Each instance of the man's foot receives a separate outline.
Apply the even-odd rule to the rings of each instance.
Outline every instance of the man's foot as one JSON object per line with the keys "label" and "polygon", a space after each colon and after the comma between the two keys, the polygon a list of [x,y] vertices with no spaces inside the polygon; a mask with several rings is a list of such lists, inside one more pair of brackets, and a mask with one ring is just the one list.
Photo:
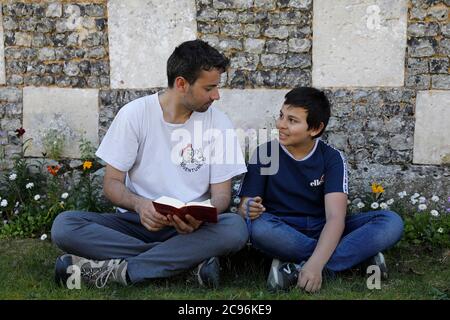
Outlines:
{"label": "man's foot", "polygon": [[367,274],[367,268],[372,265],[377,266],[379,267],[382,281],[383,280],[387,280],[388,278],[388,270],[384,256],[380,251],[376,255],[368,259],[362,263],[362,273]]}
{"label": "man's foot", "polygon": [[219,259],[216,257],[211,257],[198,265],[196,272],[198,283],[203,286],[210,288],[216,288],[219,286],[220,278],[220,268]]}
{"label": "man's foot", "polygon": [[107,283],[112,281],[123,285],[127,285],[126,270],[127,272],[127,261],[120,259],[114,259],[99,261],[88,259],[69,254],[65,254],[57,258],[55,265],[55,280],[58,285],[67,286],[67,281],[70,276],[78,271],[82,280],[89,285],[94,285],[98,288],[103,288]]}
{"label": "man's foot", "polygon": [[297,282],[300,269],[302,265],[297,265],[293,263],[283,262],[277,259],[273,259],[270,271],[268,276],[267,283],[268,290],[272,292],[281,291],[287,290],[294,286]]}

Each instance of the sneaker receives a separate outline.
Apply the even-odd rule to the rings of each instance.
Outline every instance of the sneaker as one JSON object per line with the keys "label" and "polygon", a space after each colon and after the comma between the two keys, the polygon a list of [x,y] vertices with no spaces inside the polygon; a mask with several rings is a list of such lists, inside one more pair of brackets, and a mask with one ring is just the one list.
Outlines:
{"label": "sneaker", "polygon": [[219,286],[220,276],[220,268],[219,259],[216,257],[211,257],[198,265],[196,273],[197,279],[200,286],[204,286],[210,288],[216,288]]}
{"label": "sneaker", "polygon": [[127,269],[127,262],[122,259],[113,259],[98,261],[84,258],[69,254],[65,254],[57,258],[55,265],[55,282],[59,285],[66,286],[68,279],[72,274],[68,267],[74,266],[79,267],[81,279],[90,286],[95,286],[98,288],[104,288],[109,281],[119,283],[123,285],[127,285],[126,273]]}
{"label": "sneaker", "polygon": [[277,259],[273,259],[267,281],[267,286],[269,291],[274,292],[283,290],[287,290],[295,285],[297,282],[301,265],[300,266],[293,263],[282,262]]}
{"label": "sneaker", "polygon": [[388,278],[388,270],[384,256],[380,251],[376,255],[370,258],[363,262],[361,271],[365,274],[367,273],[367,268],[370,266],[374,265],[379,267],[381,275],[381,279],[383,280],[387,280]]}

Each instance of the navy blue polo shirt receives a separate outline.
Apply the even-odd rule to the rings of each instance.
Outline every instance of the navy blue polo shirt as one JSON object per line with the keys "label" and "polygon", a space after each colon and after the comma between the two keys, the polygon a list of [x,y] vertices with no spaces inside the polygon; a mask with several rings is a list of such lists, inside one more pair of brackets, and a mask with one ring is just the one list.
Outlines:
{"label": "navy blue polo shirt", "polygon": [[[348,179],[346,162],[342,153],[317,138],[314,148],[306,157],[300,160],[296,160],[285,147],[274,140],[259,146],[249,162],[242,186],[239,192],[240,197],[253,197],[258,196],[262,197],[266,212],[282,216],[310,216],[321,217],[325,216],[324,196],[328,193],[337,192],[348,193]],[[261,170],[274,171],[268,167],[276,168],[274,161],[278,160],[278,171],[268,175],[261,174]],[[278,157],[275,155],[278,148]],[[277,149],[271,150],[272,146]]]}

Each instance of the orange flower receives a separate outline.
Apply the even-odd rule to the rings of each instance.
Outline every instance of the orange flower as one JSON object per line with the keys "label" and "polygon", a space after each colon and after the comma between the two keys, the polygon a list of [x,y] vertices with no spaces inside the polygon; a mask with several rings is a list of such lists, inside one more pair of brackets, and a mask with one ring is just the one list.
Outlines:
{"label": "orange flower", "polygon": [[83,170],[90,169],[92,166],[92,162],[90,161],[85,161],[83,164]]}
{"label": "orange flower", "polygon": [[54,176],[56,176],[58,172],[61,167],[58,165],[54,165],[56,166],[47,166],[47,168],[48,172]]}

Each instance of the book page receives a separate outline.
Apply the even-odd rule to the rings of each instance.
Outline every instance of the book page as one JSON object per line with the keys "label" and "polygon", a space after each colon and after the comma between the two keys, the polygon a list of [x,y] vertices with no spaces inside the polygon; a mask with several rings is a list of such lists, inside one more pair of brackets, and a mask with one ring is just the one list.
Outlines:
{"label": "book page", "polygon": [[184,206],[185,204],[181,201],[177,199],[165,196],[164,196],[155,200],[154,202],[158,202],[159,203],[164,204],[175,207],[176,208],[180,208]]}
{"label": "book page", "polygon": [[186,206],[193,205],[204,206],[209,207],[213,207],[211,203],[211,200],[209,199],[201,202],[190,202],[186,204]]}

